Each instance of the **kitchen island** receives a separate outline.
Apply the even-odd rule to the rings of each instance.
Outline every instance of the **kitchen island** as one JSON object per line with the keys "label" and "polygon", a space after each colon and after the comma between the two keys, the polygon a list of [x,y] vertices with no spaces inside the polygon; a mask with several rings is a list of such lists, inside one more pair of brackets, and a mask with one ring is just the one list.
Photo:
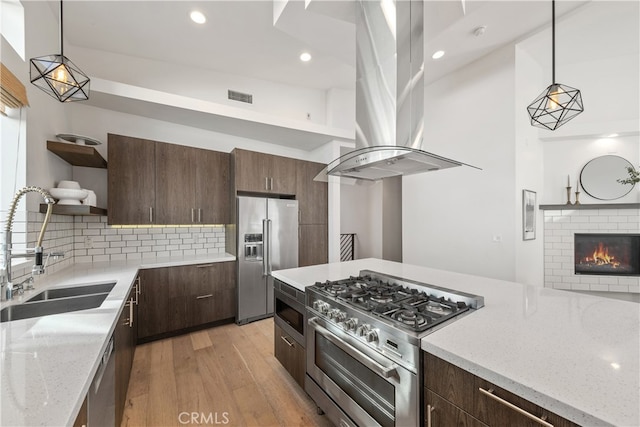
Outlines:
{"label": "kitchen island", "polygon": [[423,338],[420,347],[431,354],[577,424],[588,426],[601,425],[640,426],[640,306],[634,303],[468,275],[375,259],[363,259],[273,272],[274,277],[300,290],[319,281],[344,279],[365,269],[478,295],[483,295],[485,306],[457,319]]}
{"label": "kitchen island", "polygon": [[153,258],[128,262],[78,263],[52,274],[38,278],[35,289],[2,304],[2,308],[15,304],[19,304],[46,289],[54,287],[111,282],[117,282],[106,299],[98,308],[1,323],[2,355],[0,369],[1,399],[0,426],[72,425],[82,405],[100,363],[100,357],[108,346],[139,270],[188,265],[234,261],[235,257],[228,254],[213,254],[193,257]]}

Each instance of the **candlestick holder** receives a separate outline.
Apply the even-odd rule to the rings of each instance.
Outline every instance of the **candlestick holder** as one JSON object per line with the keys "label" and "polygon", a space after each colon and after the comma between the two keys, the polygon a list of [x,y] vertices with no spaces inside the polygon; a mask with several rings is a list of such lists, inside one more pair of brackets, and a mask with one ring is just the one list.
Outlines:
{"label": "candlestick holder", "polygon": [[572,204],[571,199],[571,191],[572,187],[571,186],[567,186],[566,188],[567,194],[567,200],[566,204],[569,205],[571,205]]}
{"label": "candlestick holder", "polygon": [[579,191],[575,191],[575,200],[574,205],[580,205],[579,198],[580,191],[579,193]]}

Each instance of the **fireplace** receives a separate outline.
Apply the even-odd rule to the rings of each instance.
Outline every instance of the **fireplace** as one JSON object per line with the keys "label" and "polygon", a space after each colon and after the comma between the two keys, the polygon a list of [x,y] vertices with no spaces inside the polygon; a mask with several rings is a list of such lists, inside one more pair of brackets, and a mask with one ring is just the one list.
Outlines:
{"label": "fireplace", "polygon": [[574,236],[574,256],[575,274],[588,275],[640,276],[640,234],[576,234]]}

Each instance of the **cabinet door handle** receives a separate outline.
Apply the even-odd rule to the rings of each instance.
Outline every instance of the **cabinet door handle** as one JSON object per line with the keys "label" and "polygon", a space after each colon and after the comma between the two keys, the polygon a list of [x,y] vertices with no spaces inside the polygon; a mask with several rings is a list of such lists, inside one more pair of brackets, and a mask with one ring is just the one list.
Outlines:
{"label": "cabinet door handle", "polygon": [[141,293],[141,283],[140,276],[137,276],[135,282],[135,304],[138,305],[139,303],[139,296]]}
{"label": "cabinet door handle", "polygon": [[134,308],[133,310],[134,305],[134,301],[133,297],[132,297],[129,302],[129,313],[130,311],[129,318],[129,327],[131,328],[133,327],[134,317]]}
{"label": "cabinet door handle", "polygon": [[432,427],[432,414],[435,410],[435,409],[432,405],[428,404],[427,407],[427,427]]}
{"label": "cabinet door handle", "polygon": [[294,344],[290,341],[284,336],[281,336],[281,339],[290,347],[294,347]]}
{"label": "cabinet door handle", "polygon": [[273,179],[272,177],[268,178],[270,179],[270,186],[269,190],[273,190]]}
{"label": "cabinet door handle", "polygon": [[125,319],[125,322],[121,325],[131,327],[132,306],[131,301],[132,300],[128,300],[125,304],[125,307],[129,307],[129,317]]}
{"label": "cabinet door handle", "polygon": [[194,266],[197,268],[205,268],[212,267],[216,264],[215,263],[211,263],[209,264],[204,264]]}
{"label": "cabinet door handle", "polygon": [[191,208],[191,222],[194,223],[195,221],[195,209],[193,208]]}
{"label": "cabinet door handle", "polygon": [[198,223],[202,223],[202,209],[200,208],[198,208]]}
{"label": "cabinet door handle", "polygon": [[511,403],[493,394],[494,390],[492,389],[486,390],[479,386],[479,391],[483,394],[511,409],[532,420],[546,427],[553,427],[553,425],[549,423],[542,417],[538,417]]}
{"label": "cabinet door handle", "polygon": [[269,190],[269,186],[268,179],[270,178],[266,177],[265,178],[265,190]]}
{"label": "cabinet door handle", "polygon": [[197,296],[196,299],[204,299],[209,298],[213,296],[213,294],[207,294],[205,295]]}
{"label": "cabinet door handle", "polygon": [[152,223],[154,222],[153,215],[153,207],[149,207],[149,222]]}

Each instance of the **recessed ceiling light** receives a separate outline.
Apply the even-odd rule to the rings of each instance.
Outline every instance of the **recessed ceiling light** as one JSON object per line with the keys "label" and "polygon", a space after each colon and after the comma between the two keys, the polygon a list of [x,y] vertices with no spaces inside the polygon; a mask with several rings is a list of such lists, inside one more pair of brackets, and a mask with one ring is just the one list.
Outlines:
{"label": "recessed ceiling light", "polygon": [[300,60],[304,62],[306,62],[310,61],[312,57],[311,56],[308,52],[305,52],[300,55]]}
{"label": "recessed ceiling light", "polygon": [[432,59],[439,59],[443,57],[445,53],[446,52],[442,50],[438,50],[440,51],[436,51],[432,56]]}
{"label": "recessed ceiling light", "polygon": [[476,28],[473,31],[474,36],[479,37],[483,36],[485,34],[487,27],[485,26],[480,26]]}
{"label": "recessed ceiling light", "polygon": [[190,14],[190,19],[191,17],[192,21],[198,24],[203,24],[206,22],[206,18],[204,14],[202,12],[193,10]]}

